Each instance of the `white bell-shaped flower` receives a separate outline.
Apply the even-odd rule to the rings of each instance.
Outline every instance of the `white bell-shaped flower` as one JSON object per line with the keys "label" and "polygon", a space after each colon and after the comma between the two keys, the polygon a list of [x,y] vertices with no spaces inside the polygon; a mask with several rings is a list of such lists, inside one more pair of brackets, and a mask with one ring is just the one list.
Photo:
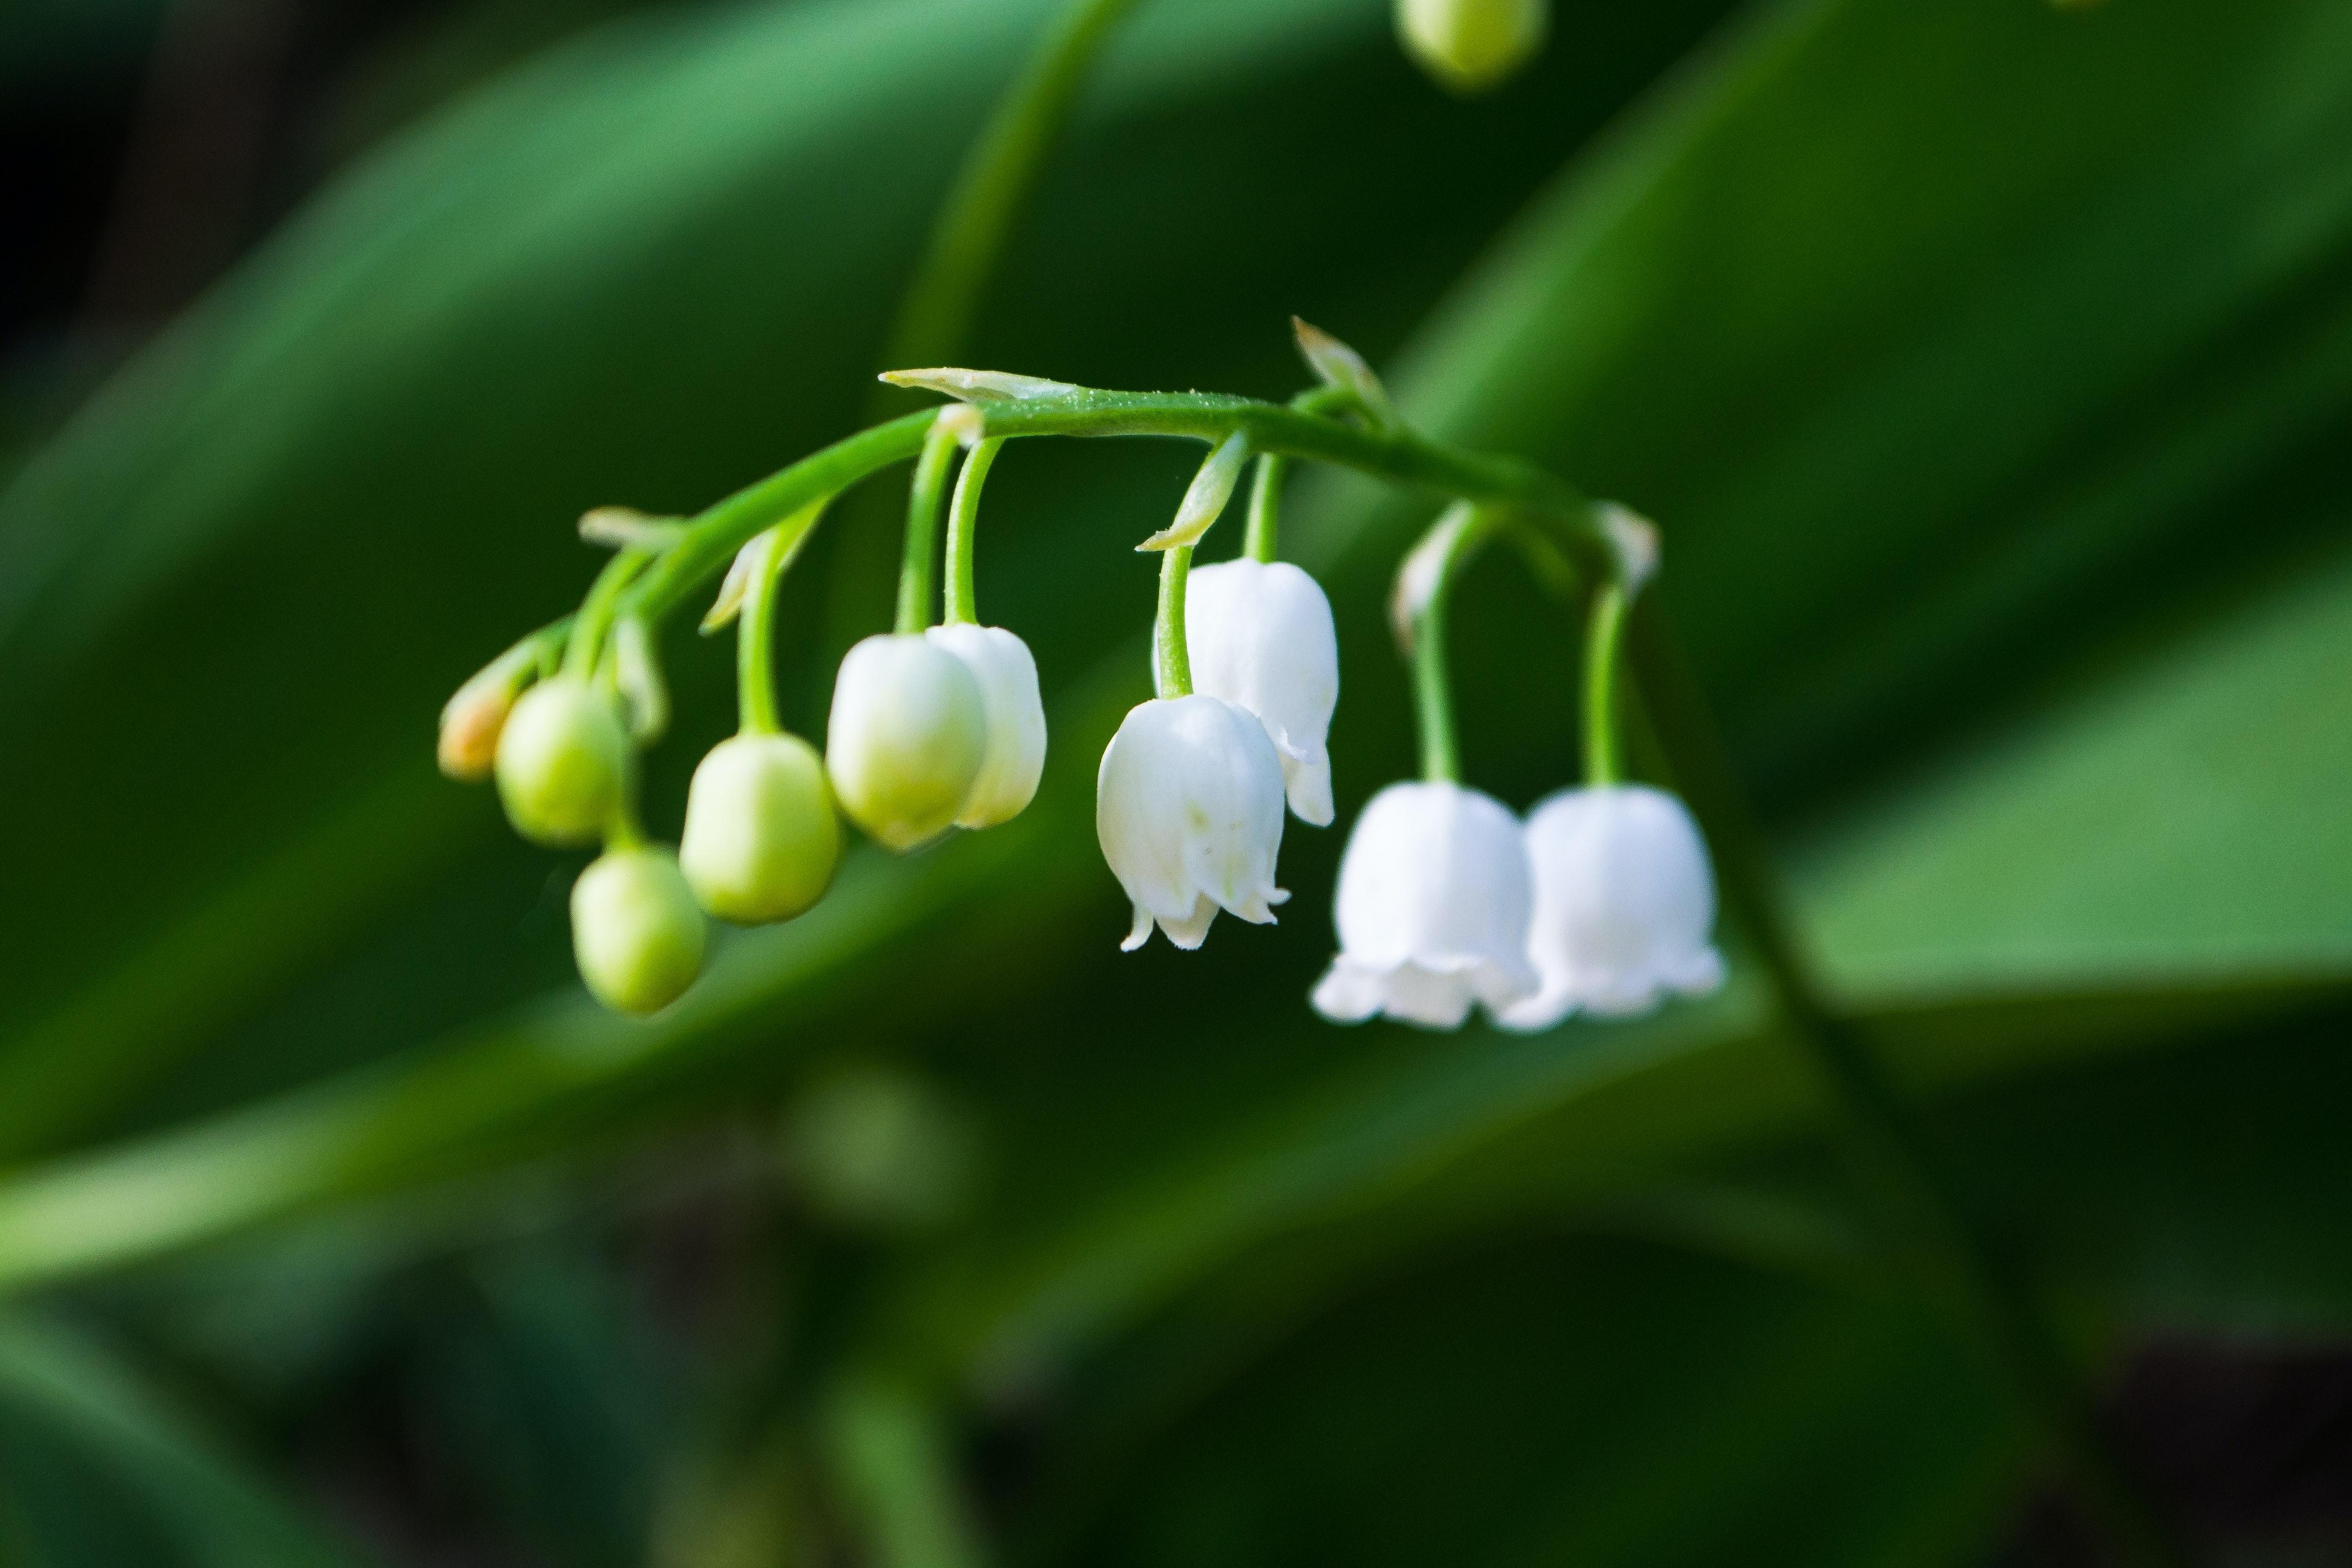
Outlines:
{"label": "white bell-shaped flower", "polygon": [[950,653],[964,664],[977,681],[982,700],[986,734],[985,752],[980,772],[955,820],[965,829],[985,828],[1011,819],[1026,807],[1035,794],[1046,753],[1046,727],[1034,658],[1024,641],[1009,630],[970,624],[933,626],[925,635],[928,642]]}
{"label": "white bell-shaped flower", "polygon": [[1220,908],[1255,924],[1274,921],[1273,907],[1289,897],[1273,882],[1284,821],[1284,788],[1279,757],[1262,723],[1250,712],[1221,699],[1198,694],[1144,702],[1130,710],[1104,753],[1097,776],[1097,834],[1105,858],[1132,901],[1135,921],[1121,948],[1131,951],[1146,942],[1156,922],[1177,947],[1197,949]]}
{"label": "white bell-shaped flower", "polygon": [[918,634],[869,636],[852,647],[840,667],[829,716],[825,760],[836,797],[845,813],[868,834],[893,850],[910,850],[952,826],[982,768],[988,746],[984,702],[980,684],[962,660]]}
{"label": "white bell-shaped flower", "polygon": [[1320,827],[1334,819],[1327,739],[1339,692],[1338,651],[1333,616],[1327,596],[1312,576],[1294,564],[1239,559],[1192,568],[1187,589],[1187,646],[1195,693],[1217,697],[1247,709],[1262,721],[1279,753],[1290,807],[1302,821]]}
{"label": "white bell-shaped flower", "polygon": [[1704,842],[1687,810],[1676,797],[1647,786],[1621,784],[1561,791],[1540,802],[1525,832],[1535,879],[1535,904],[1528,950],[1541,979],[1540,991],[1503,1016],[1506,1025],[1522,1030],[1546,1029],[1576,1010],[1619,1017],[1652,1010],[1669,994],[1703,994],[1721,985],[1726,968],[1710,938],[1716,910],[1715,882]]}
{"label": "white bell-shaped flower", "polygon": [[1538,988],[1527,945],[1534,894],[1520,823],[1506,806],[1485,794],[1451,782],[1391,784],[1371,799],[1351,830],[1339,879],[1334,916],[1341,949],[1311,996],[1318,1012],[1337,1022],[1360,1022],[1380,1014],[1428,1027],[1460,1027],[1475,1002],[1496,1016]]}

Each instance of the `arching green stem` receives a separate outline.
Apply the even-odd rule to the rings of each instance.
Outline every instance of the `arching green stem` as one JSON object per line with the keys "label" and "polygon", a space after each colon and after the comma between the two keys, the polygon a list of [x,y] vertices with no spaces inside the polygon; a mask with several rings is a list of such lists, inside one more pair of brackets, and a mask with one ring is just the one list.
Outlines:
{"label": "arching green stem", "polygon": [[1439,519],[1408,557],[1399,574],[1395,616],[1399,633],[1407,642],[1412,661],[1415,710],[1420,739],[1423,778],[1431,782],[1458,782],[1461,773],[1457,733],[1447,660],[1448,616],[1454,584],[1461,570],[1496,531],[1496,517],[1465,503],[1457,503]]}
{"label": "arching green stem", "polygon": [[930,625],[936,574],[940,511],[949,471],[961,437],[955,421],[945,413],[934,418],[925,437],[910,489],[895,629],[900,635],[920,632]]}
{"label": "arching green stem", "polygon": [[1258,458],[1249,504],[1244,547],[1246,558],[1265,563],[1277,560],[1279,512],[1282,486],[1286,476],[1287,459],[1278,454],[1265,453]]}
{"label": "arching green stem", "polygon": [[1629,594],[1622,584],[1612,583],[1602,585],[1594,595],[1588,626],[1584,703],[1584,783],[1592,787],[1613,785],[1622,780],[1622,756],[1616,704],[1617,677]]}
{"label": "arching green stem", "polygon": [[960,472],[950,509],[946,551],[950,562],[945,620],[949,625],[977,623],[974,556],[982,490],[990,469],[1003,443],[1003,437],[984,440],[969,454]]}
{"label": "arching green stem", "polygon": [[[1235,433],[1246,434],[1252,450],[1328,462],[1444,497],[1507,504],[1542,522],[1565,543],[1599,560],[1608,552],[1591,504],[1579,490],[1537,467],[1509,457],[1476,453],[1427,439],[1406,428],[1371,430],[1339,418],[1247,399],[1204,394],[1141,394],[1069,388],[1065,395],[978,402],[989,437],[1166,436],[1216,443]],[[751,537],[814,500],[841,492],[882,468],[919,455],[938,415],[925,409],[846,437],[720,501],[693,520],[683,536],[630,590],[631,607],[656,623],[698,592]]]}
{"label": "arching green stem", "polygon": [[653,552],[641,546],[629,546],[617,552],[597,576],[572,622],[563,666],[566,673],[582,679],[590,679],[597,669],[607,634],[614,619],[623,593],[653,557]]}
{"label": "arching green stem", "polygon": [[781,732],[773,680],[774,614],[782,579],[828,504],[822,500],[804,508],[773,526],[754,543],[761,553],[751,563],[738,621],[739,725],[744,733],[772,734]]}
{"label": "arching green stem", "polygon": [[1174,546],[1162,552],[1162,564],[1154,636],[1154,668],[1155,695],[1163,700],[1192,696],[1192,687],[1186,636],[1185,606],[1187,584],[1193,553],[1192,546]]}

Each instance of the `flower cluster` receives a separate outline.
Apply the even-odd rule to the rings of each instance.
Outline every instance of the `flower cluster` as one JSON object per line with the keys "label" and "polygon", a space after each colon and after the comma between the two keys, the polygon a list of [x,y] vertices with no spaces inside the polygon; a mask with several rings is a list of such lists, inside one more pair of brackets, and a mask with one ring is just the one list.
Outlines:
{"label": "flower cluster", "polygon": [[[440,763],[453,777],[491,779],[516,830],[547,847],[604,846],[572,892],[574,955],[589,990],[616,1012],[649,1015],[684,994],[702,967],[709,918],[748,926],[793,920],[822,900],[843,853],[842,817],[894,853],[1010,821],[1038,791],[1048,742],[1036,661],[1014,632],[980,623],[973,601],[974,543],[982,483],[1010,434],[1152,432],[1151,410],[1213,446],[1170,524],[1139,547],[1161,555],[1152,698],[1129,710],[1104,752],[1097,774],[1097,837],[1133,910],[1127,949],[1160,931],[1183,950],[1201,946],[1219,911],[1266,924],[1286,899],[1276,870],[1286,818],[1327,826],[1335,817],[1328,734],[1340,688],[1336,623],[1321,585],[1276,554],[1276,516],[1287,453],[1258,442],[1266,430],[1371,468],[1395,460],[1530,500],[1456,505],[1400,573],[1399,623],[1414,661],[1426,776],[1379,791],[1352,828],[1335,908],[1341,949],[1312,995],[1326,1017],[1458,1027],[1476,1005],[1509,1028],[1544,1028],[1572,1013],[1624,1016],[1719,984],[1711,872],[1696,826],[1672,795],[1618,780],[1610,688],[1625,608],[1654,560],[1654,532],[1630,514],[1590,506],[1544,477],[1441,449],[1405,431],[1369,367],[1345,345],[1300,323],[1299,344],[1324,384],[1286,410],[1227,398],[1109,394],[980,371],[913,372],[893,378],[952,393],[960,402],[851,438],[689,522],[604,508],[583,521],[583,533],[617,550],[576,616],[526,638],[463,686],[443,712]],[[1566,576],[1572,545],[1601,563],[1589,623],[1588,784],[1543,801],[1527,822],[1458,779],[1443,657],[1444,610],[1456,570],[1484,539],[1519,536]],[[896,628],[856,643],[837,668],[822,752],[778,723],[770,664],[778,583],[834,495],[885,461],[915,457]],[[667,708],[651,631],[662,611],[731,549],[732,563],[703,629],[737,628],[740,726],[697,765],[677,851],[647,840],[635,809],[637,752],[662,731]],[[1247,540],[1240,556],[1193,569],[1193,552],[1255,464]]]}
{"label": "flower cluster", "polygon": [[1335,913],[1342,949],[1312,994],[1317,1010],[1337,1022],[1358,1022],[1381,1015],[1430,1027],[1458,1028],[1475,1004],[1508,1029],[1547,1030],[1575,1012],[1615,1017],[1649,1012],[1669,994],[1700,995],[1720,985],[1724,965],[1710,942],[1716,899],[1704,846],[1689,814],[1674,796],[1643,785],[1601,785],[1562,790],[1541,802],[1524,825],[1493,797],[1448,781],[1392,784],[1376,795],[1357,822],[1343,859]]}

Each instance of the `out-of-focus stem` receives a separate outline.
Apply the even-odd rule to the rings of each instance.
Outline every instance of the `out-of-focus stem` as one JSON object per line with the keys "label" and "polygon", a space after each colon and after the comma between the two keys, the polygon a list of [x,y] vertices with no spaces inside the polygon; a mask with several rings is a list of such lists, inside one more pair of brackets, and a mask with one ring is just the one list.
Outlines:
{"label": "out-of-focus stem", "polygon": [[937,218],[929,241],[889,338],[887,364],[939,363],[956,357],[969,331],[980,297],[996,270],[1010,227],[1034,189],[1045,158],[1062,132],[1095,54],[1135,0],[1070,0],[1006,94],[968,153]]}
{"label": "out-of-focus stem", "polygon": [[2069,1485],[2125,1562],[2144,1568],[2198,1568],[2200,1560],[2177,1535],[2116,1450],[2022,1273],[1999,1254],[1971,1223],[1937,1151],[1894,1089],[1863,1031],[1831,1003],[1799,947],[1765,841],[1718,742],[1696,689],[1653,595],[1644,613],[1633,617],[1633,668],[1643,706],[1679,789],[1708,832],[1727,901],[1776,992],[1790,1036],[1820,1078],[1845,1139],[1860,1188],[1876,1227],[1958,1333],[1987,1357],[2052,1452]]}

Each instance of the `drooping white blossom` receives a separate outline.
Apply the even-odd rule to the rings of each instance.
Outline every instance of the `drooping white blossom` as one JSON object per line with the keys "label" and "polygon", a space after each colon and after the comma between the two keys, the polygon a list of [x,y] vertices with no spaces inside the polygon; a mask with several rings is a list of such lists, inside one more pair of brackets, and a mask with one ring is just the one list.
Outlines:
{"label": "drooping white blossom", "polygon": [[1475,1003],[1497,1015],[1538,988],[1526,947],[1534,893],[1521,825],[1507,808],[1486,795],[1449,782],[1392,784],[1376,795],[1355,823],[1343,858],[1334,912],[1341,949],[1311,995],[1317,1010],[1336,1022],[1359,1022],[1381,1015],[1430,1027],[1458,1028]]}
{"label": "drooping white blossom", "polygon": [[968,624],[932,626],[925,635],[928,641],[960,659],[975,678],[982,696],[986,736],[983,762],[956,818],[957,825],[969,829],[985,828],[1011,819],[1026,807],[1036,792],[1046,752],[1046,727],[1034,658],[1024,641],[1010,630]]}
{"label": "drooping white blossom", "polygon": [[1121,947],[1132,951],[1147,940],[1156,923],[1177,947],[1197,949],[1220,909],[1255,923],[1273,923],[1273,907],[1289,897],[1273,882],[1284,821],[1284,789],[1279,757],[1262,723],[1250,712],[1221,699],[1199,694],[1142,702],[1129,711],[1103,755],[1097,782],[1097,834],[1104,856],[1133,904],[1133,925]]}
{"label": "drooping white blossom", "polygon": [[1187,645],[1195,692],[1224,699],[1251,711],[1262,721],[1280,756],[1289,805],[1303,822],[1320,826],[1331,823],[1333,811],[1328,735],[1339,692],[1338,652],[1333,617],[1328,599],[1313,577],[1294,564],[1239,559],[1192,568],[1187,591]]}
{"label": "drooping white blossom", "polygon": [[893,850],[909,851],[953,826],[986,760],[987,740],[984,698],[979,683],[963,660],[919,634],[870,636],[853,647],[840,666],[828,721],[825,763],[840,806],[862,829]]}
{"label": "drooping white blossom", "polygon": [[1704,842],[1687,810],[1676,797],[1648,786],[1621,784],[1565,790],[1545,799],[1531,815],[1525,833],[1536,886],[1529,952],[1542,981],[1539,991],[1503,1016],[1507,1026],[1527,1031],[1549,1027],[1574,1011],[1621,1017],[1651,1010],[1670,994],[1702,994],[1718,987],[1724,977],[1724,963],[1710,940],[1716,910],[1715,882]]}

